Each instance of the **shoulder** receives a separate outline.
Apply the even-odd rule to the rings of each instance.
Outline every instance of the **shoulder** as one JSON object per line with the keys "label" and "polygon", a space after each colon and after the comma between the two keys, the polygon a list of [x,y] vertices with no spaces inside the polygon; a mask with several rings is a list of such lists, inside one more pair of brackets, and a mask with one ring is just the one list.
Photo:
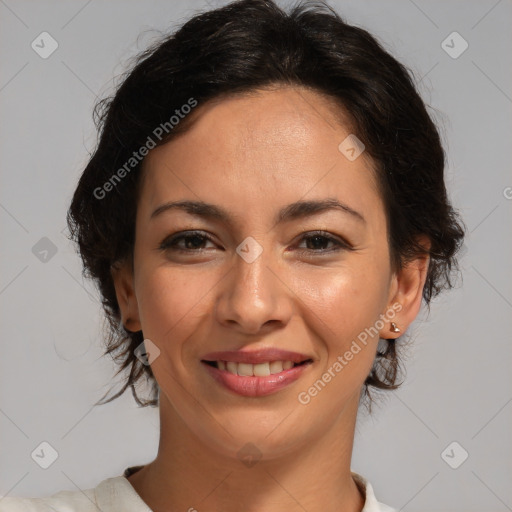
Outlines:
{"label": "shoulder", "polygon": [[352,472],[352,476],[358,487],[362,493],[365,497],[365,503],[363,508],[361,512],[397,512],[396,509],[377,501],[374,492],[372,485],[362,476],[356,473]]}
{"label": "shoulder", "polygon": [[98,512],[98,510],[105,512],[117,511],[121,505],[123,512],[145,512],[150,511],[124,476],[118,476],[101,481],[95,488],[73,491],[61,491],[49,496],[32,498],[6,497],[0,498],[0,512]]}
{"label": "shoulder", "polygon": [[61,491],[50,496],[30,498],[12,497],[6,497],[0,498],[0,512],[49,512],[53,511],[60,512],[97,512],[93,491],[89,489],[84,491]]}

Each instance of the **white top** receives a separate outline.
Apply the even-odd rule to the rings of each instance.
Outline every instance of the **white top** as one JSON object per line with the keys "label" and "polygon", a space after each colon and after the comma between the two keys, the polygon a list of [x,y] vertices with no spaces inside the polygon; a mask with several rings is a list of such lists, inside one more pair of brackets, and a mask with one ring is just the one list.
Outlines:
{"label": "white top", "polygon": [[[50,496],[37,498],[0,497],[0,512],[126,512],[153,512],[137,493],[127,478],[131,474],[143,466],[133,466],[126,469],[123,476],[112,477],[102,481],[96,487],[82,491],[61,491]],[[361,512],[395,512],[397,510],[380,503],[376,500],[372,486],[364,477],[352,472],[353,477],[358,487],[365,496],[365,503]]]}

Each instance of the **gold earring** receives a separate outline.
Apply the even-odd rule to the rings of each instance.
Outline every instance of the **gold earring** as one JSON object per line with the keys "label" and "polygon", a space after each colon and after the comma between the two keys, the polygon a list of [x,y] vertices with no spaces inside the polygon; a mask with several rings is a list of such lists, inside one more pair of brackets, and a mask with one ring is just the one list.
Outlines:
{"label": "gold earring", "polygon": [[401,332],[400,327],[399,329],[397,325],[395,324],[397,323],[391,322],[391,331],[397,333]]}

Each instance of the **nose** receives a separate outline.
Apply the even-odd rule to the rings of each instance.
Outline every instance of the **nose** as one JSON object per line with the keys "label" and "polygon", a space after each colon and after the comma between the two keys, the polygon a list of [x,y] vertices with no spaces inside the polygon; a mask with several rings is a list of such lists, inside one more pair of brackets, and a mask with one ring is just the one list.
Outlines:
{"label": "nose", "polygon": [[286,285],[286,280],[273,260],[270,251],[264,250],[257,259],[249,263],[236,254],[234,265],[222,281],[216,303],[216,314],[220,323],[232,329],[234,328],[241,333],[252,334],[260,334],[278,328],[282,328],[289,322],[293,309],[293,293]]}

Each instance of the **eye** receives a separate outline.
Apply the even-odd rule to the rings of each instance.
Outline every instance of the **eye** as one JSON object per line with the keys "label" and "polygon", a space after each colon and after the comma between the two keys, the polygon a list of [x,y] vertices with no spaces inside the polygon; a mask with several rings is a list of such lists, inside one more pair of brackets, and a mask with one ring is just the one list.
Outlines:
{"label": "eye", "polygon": [[[159,246],[159,249],[164,250],[170,250],[176,252],[190,253],[191,252],[199,252],[204,249],[203,245],[208,241],[213,242],[210,236],[206,235],[204,232],[194,231],[189,232],[184,232],[173,235],[163,240]],[[185,246],[179,245],[183,241]]]}
{"label": "eye", "polygon": [[[317,231],[315,232],[311,232],[301,238],[301,241],[305,241],[308,246],[304,252],[323,253],[327,253],[336,252],[342,250],[354,250],[346,241],[337,238],[324,231]],[[330,243],[335,246],[329,249],[325,249],[325,246]]]}
{"label": "eye", "polygon": [[[162,241],[158,248],[161,250],[185,253],[198,253],[206,249],[204,246],[208,241],[214,243],[211,237],[204,232],[198,231],[191,231],[174,234],[168,237]],[[301,243],[305,243],[307,247],[300,252],[322,254],[336,252],[342,250],[353,250],[349,243],[324,231],[315,231],[302,236]],[[331,248],[325,248],[330,244],[332,244]]]}

